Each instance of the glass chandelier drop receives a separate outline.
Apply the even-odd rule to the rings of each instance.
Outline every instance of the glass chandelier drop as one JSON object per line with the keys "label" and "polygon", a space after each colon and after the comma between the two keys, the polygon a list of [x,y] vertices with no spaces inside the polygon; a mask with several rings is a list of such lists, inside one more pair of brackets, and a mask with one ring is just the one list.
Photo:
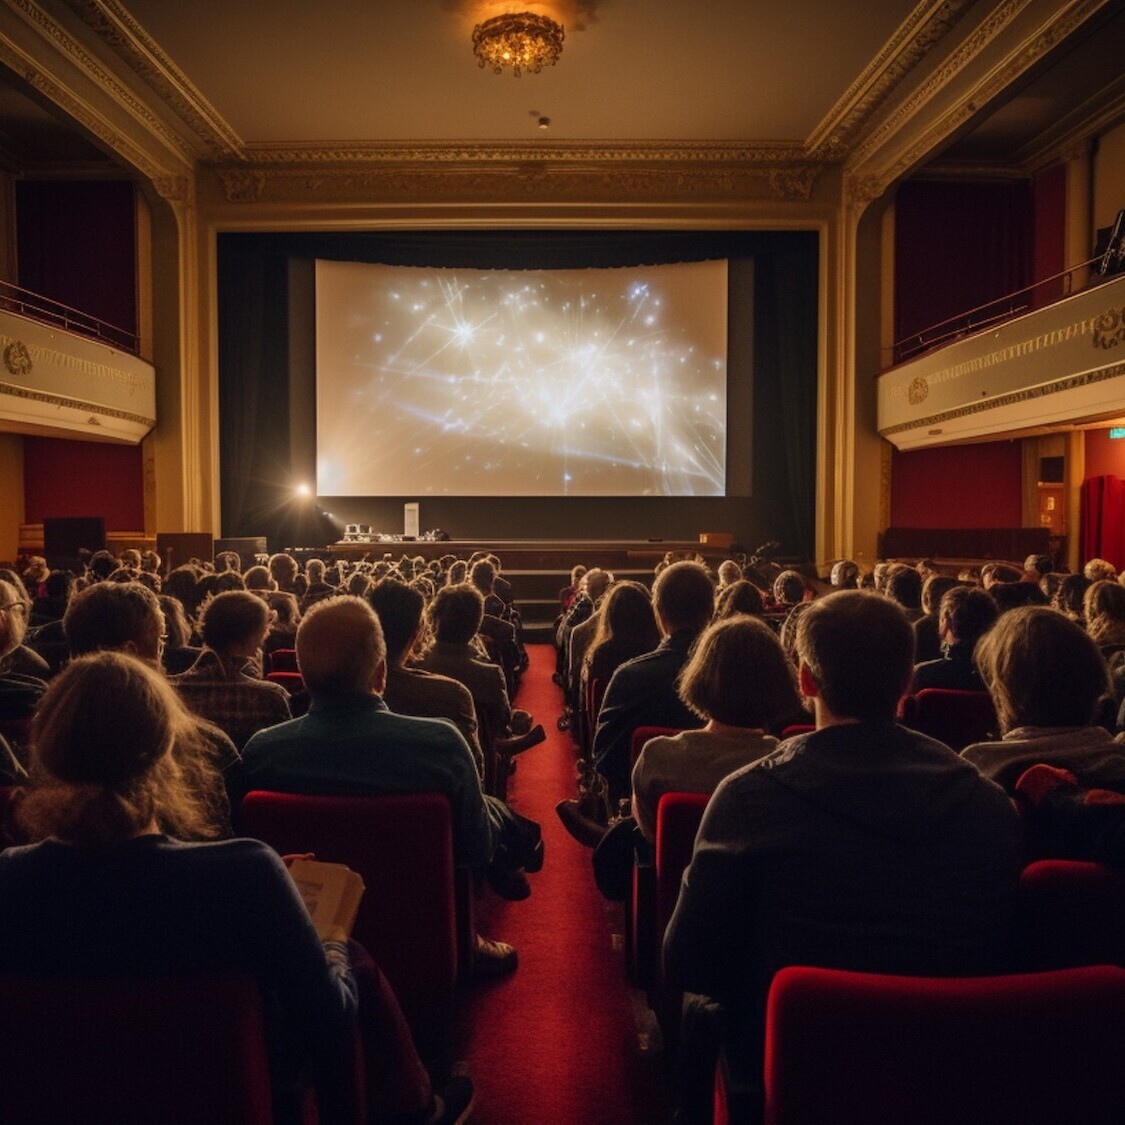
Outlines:
{"label": "glass chandelier drop", "polygon": [[500,14],[475,26],[472,35],[474,53],[481,68],[488,67],[496,74],[502,74],[506,67],[510,67],[517,78],[525,71],[538,74],[544,66],[555,64],[560,56],[565,32],[562,25],[547,17],[529,12]]}

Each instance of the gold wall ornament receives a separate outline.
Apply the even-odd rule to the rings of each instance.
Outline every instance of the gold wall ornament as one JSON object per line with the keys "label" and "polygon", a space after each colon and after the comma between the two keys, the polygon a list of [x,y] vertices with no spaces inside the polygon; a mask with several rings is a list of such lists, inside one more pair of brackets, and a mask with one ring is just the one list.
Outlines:
{"label": "gold wall ornament", "polygon": [[929,391],[928,381],[922,376],[918,376],[913,379],[910,384],[908,390],[908,400],[911,405],[919,405],[928,397]]}
{"label": "gold wall ornament", "polygon": [[496,75],[502,74],[505,68],[511,67],[514,76],[519,77],[525,71],[538,74],[543,67],[555,65],[561,53],[565,32],[563,26],[548,17],[529,12],[499,14],[475,26],[472,33],[473,51],[481,68],[489,67]]}
{"label": "gold wall ornament", "polygon": [[1125,343],[1125,306],[1118,308],[1112,308],[1101,314],[1095,319],[1093,327],[1094,334],[1092,343],[1095,348],[1109,349],[1116,346],[1120,343]]}
{"label": "gold wall ornament", "polygon": [[6,368],[13,375],[19,377],[27,376],[33,368],[33,361],[27,345],[22,341],[17,340],[10,343],[4,348],[3,356]]}

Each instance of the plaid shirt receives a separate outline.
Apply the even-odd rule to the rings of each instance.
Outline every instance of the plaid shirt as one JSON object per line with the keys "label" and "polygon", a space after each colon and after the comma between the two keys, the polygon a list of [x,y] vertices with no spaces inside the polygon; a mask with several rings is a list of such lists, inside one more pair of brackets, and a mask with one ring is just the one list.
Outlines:
{"label": "plaid shirt", "polygon": [[240,750],[255,732],[292,718],[287,695],[281,686],[257,678],[253,660],[235,658],[227,667],[213,649],[205,648],[190,670],[169,678],[189,709],[222,729]]}

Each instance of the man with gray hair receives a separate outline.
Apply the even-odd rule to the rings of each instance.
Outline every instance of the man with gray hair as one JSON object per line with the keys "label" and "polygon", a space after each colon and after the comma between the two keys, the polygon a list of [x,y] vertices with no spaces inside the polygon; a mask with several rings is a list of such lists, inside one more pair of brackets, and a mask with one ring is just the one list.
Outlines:
{"label": "man with gray hair", "polygon": [[[403,792],[442,792],[449,798],[451,809],[455,862],[479,869],[489,866],[495,851],[494,831],[471,753],[461,733],[446,720],[398,715],[389,710],[382,697],[387,675],[387,650],[380,621],[367,601],[353,596],[341,596],[316,603],[303,618],[296,637],[297,661],[312,702],[306,715],[256,733],[243,753],[243,780],[246,788],[318,795],[360,795]],[[514,947],[478,937],[475,970],[478,976],[495,976],[514,969],[518,960]]]}

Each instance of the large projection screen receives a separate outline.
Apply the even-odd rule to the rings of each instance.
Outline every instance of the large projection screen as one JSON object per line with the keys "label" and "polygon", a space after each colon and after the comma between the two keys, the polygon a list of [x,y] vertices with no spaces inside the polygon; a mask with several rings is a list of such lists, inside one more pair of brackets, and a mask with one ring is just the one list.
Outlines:
{"label": "large projection screen", "polygon": [[502,496],[724,496],[726,492],[727,372],[727,264],[725,260],[609,269],[527,270],[441,269],[318,260],[316,266],[317,493],[331,497]]}

